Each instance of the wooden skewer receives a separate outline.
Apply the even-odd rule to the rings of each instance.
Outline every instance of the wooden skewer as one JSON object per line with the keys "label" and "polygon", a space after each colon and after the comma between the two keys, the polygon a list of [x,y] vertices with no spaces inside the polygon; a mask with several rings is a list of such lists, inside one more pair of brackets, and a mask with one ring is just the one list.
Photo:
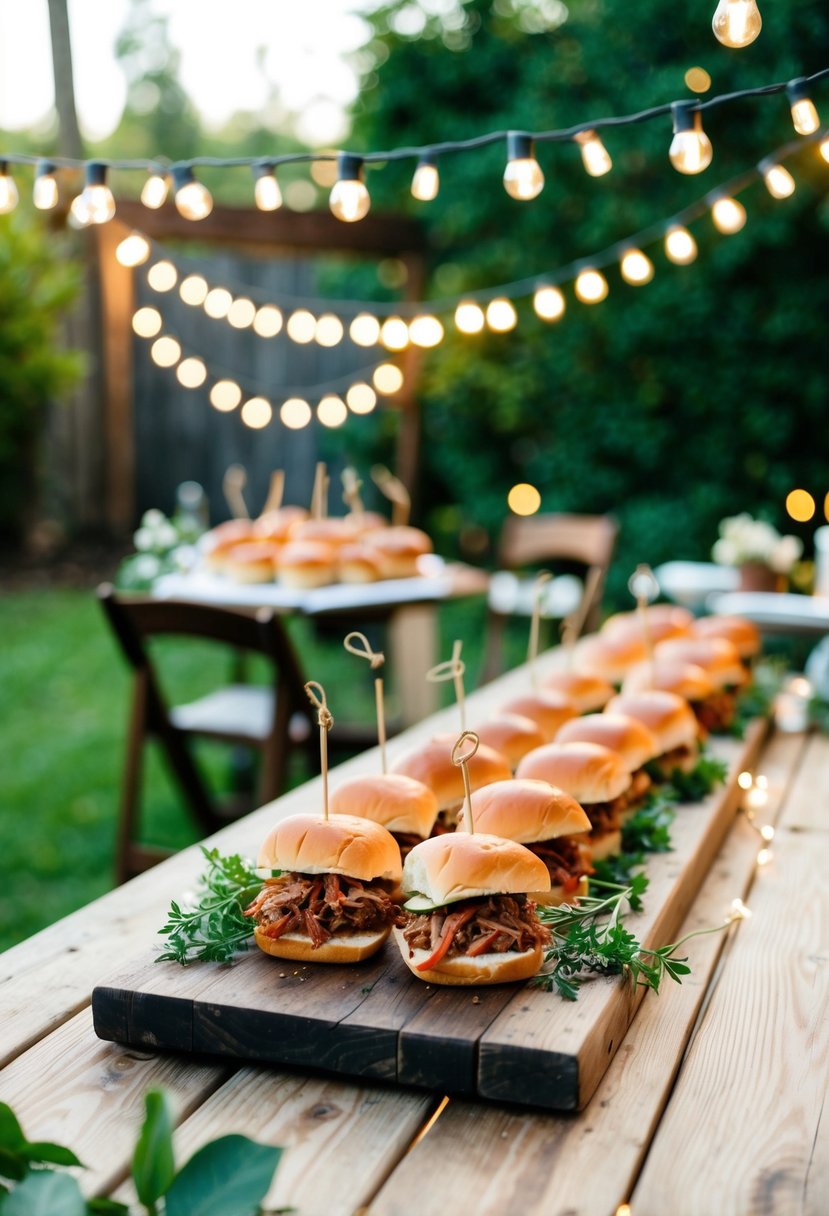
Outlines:
{"label": "wooden skewer", "polygon": [[[358,631],[351,631],[344,640],[344,648],[351,654],[368,660],[373,671],[381,668],[385,661],[383,653],[373,651],[365,635]],[[382,676],[377,675],[375,679],[375,693],[378,736],[381,758],[381,770],[384,775],[387,771],[386,744],[386,730],[384,700],[384,686]]]}
{"label": "wooden skewer", "polygon": [[537,675],[535,667],[539,646],[540,619],[543,587],[551,580],[552,576],[549,571],[540,571],[535,578],[533,593],[533,602],[527,656],[531,685],[532,689],[537,689]]}
{"label": "wooden skewer", "polygon": [[385,466],[375,465],[371,471],[371,476],[380,491],[392,504],[392,523],[396,526],[407,526],[409,521],[411,508],[411,499],[408,491],[403,482],[392,474]]}
{"label": "wooden skewer", "polygon": [[278,511],[282,504],[284,494],[285,474],[284,470],[281,469],[272,471],[268,495],[262,511],[263,515],[273,511]]}
{"label": "wooden skewer", "polygon": [[342,471],[343,495],[343,501],[348,507],[350,512],[356,514],[362,514],[364,510],[363,503],[360,494],[362,483],[354,469],[349,466]]}
{"label": "wooden skewer", "polygon": [[647,618],[647,608],[650,602],[655,599],[659,589],[658,583],[652,569],[646,564],[639,564],[628,581],[628,588],[630,592],[636,599],[638,612],[650,673],[650,684],[653,685],[655,676],[655,663],[652,639]]}
{"label": "wooden skewer", "polygon": [[463,679],[465,672],[465,665],[461,658],[462,641],[454,640],[452,658],[438,664],[429,670],[426,674],[427,681],[434,683],[447,681],[451,678],[454,682],[455,693],[460,715],[461,731],[465,731],[465,693]]}
{"label": "wooden skewer", "polygon": [[311,517],[318,520],[327,518],[327,504],[329,480],[325,463],[319,461],[316,466],[314,483],[311,501]]}
{"label": "wooden skewer", "polygon": [[240,465],[230,465],[225,472],[223,480],[223,492],[227,503],[234,517],[238,519],[249,519],[250,515],[242,492],[247,482],[247,475],[245,469]]}
{"label": "wooden skewer", "polygon": [[328,759],[327,734],[333,725],[334,720],[327,705],[325,690],[322,685],[315,681],[305,682],[304,688],[309,699],[318,711],[317,718],[320,730],[320,751],[322,786],[323,810],[323,817],[327,821],[329,817],[328,776]]}
{"label": "wooden skewer", "polygon": [[[465,821],[468,833],[474,835],[474,824],[471,800],[471,789],[468,768],[468,763],[476,753],[480,743],[479,737],[474,731],[463,731],[455,743],[451,753],[452,763],[462,768],[465,797]],[[466,751],[461,750],[465,744],[470,744]]]}

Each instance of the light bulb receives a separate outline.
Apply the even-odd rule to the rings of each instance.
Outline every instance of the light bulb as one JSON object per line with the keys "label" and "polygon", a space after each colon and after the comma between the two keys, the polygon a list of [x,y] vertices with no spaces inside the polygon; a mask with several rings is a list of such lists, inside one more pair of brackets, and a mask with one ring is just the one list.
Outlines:
{"label": "light bulb", "polygon": [[819,145],[819,150],[820,154],[825,161],[829,164],[829,137],[823,139]]}
{"label": "light bulb", "polygon": [[504,333],[511,331],[517,323],[517,313],[511,301],[506,298],[497,298],[490,301],[486,310],[486,323],[493,332]]}
{"label": "light bulb", "polygon": [[788,83],[786,91],[790,104],[793,124],[796,132],[803,135],[812,134],[820,128],[820,120],[815,106],[809,95],[809,89],[805,78],[799,78]]}
{"label": "light bulb", "polygon": [[172,290],[178,281],[178,273],[174,264],[168,260],[162,260],[153,264],[147,272],[147,282],[154,291],[162,293]]}
{"label": "light bulb", "polygon": [[245,297],[240,297],[233,300],[227,313],[227,321],[234,329],[244,329],[252,326],[256,313],[256,307],[252,300]]}
{"label": "light bulb", "polygon": [[334,428],[341,426],[347,420],[348,412],[345,402],[338,396],[334,394],[327,394],[319,402],[317,408],[317,418],[325,427]]}
{"label": "light bulb", "polygon": [[392,395],[400,390],[404,381],[403,375],[399,368],[393,364],[385,363],[379,365],[375,370],[372,377],[373,385],[377,392],[386,395]]}
{"label": "light bulb", "polygon": [[58,186],[54,175],[55,167],[50,161],[42,160],[37,163],[33,192],[33,202],[36,209],[43,210],[51,210],[57,205],[59,197]]}
{"label": "light bulb", "polygon": [[370,199],[368,191],[362,180],[363,158],[342,152],[337,158],[338,172],[338,179],[331,191],[329,202],[330,209],[337,218],[345,222],[355,222],[365,217],[370,208]]}
{"label": "light bulb", "polygon": [[153,171],[144,183],[141,194],[141,201],[144,206],[150,209],[157,209],[163,206],[167,198],[169,186],[169,180],[166,175],[158,171]]}
{"label": "light bulb", "polygon": [[608,293],[608,285],[606,280],[600,272],[593,268],[585,268],[579,272],[575,281],[575,292],[579,300],[584,303],[598,303],[605,299]]}
{"label": "light bulb", "polygon": [[160,336],[153,344],[151,348],[151,357],[157,365],[165,368],[174,366],[181,357],[181,347],[177,340],[168,336]]}
{"label": "light bulb", "polygon": [[716,37],[723,45],[735,49],[743,48],[753,42],[759,34],[762,27],[762,19],[755,0],[719,0],[712,22],[713,31]]}
{"label": "light bulb", "polygon": [[269,424],[272,417],[272,408],[268,400],[264,397],[256,396],[247,400],[242,407],[240,415],[244,424],[252,429],[261,429]]}
{"label": "light bulb", "polygon": [[119,243],[115,252],[116,260],[124,267],[131,268],[143,264],[150,256],[150,245],[146,238],[140,233],[132,232]]}
{"label": "light bulb", "polygon": [[580,147],[584,168],[590,176],[598,177],[604,175],[612,169],[612,160],[600,137],[593,131],[579,132],[575,138]]}
{"label": "light bulb", "polygon": [[626,250],[621,259],[620,266],[620,272],[625,281],[631,285],[643,285],[651,281],[654,275],[654,267],[652,261],[639,249],[631,248]]}
{"label": "light bulb", "polygon": [[485,323],[485,316],[483,311],[477,303],[467,300],[459,303],[456,309],[454,318],[457,329],[463,334],[477,334],[483,330]]}
{"label": "light bulb", "polygon": [[221,412],[229,412],[238,407],[242,398],[242,391],[238,384],[228,378],[216,382],[210,390],[209,399],[214,408]]}
{"label": "light bulb", "polygon": [[264,305],[257,310],[252,329],[261,337],[268,338],[276,336],[281,330],[283,326],[283,317],[281,311],[273,305]]}
{"label": "light bulb", "polygon": [[431,201],[436,198],[439,188],[439,175],[437,167],[433,159],[427,156],[423,156],[419,159],[412,181],[411,190],[412,196],[421,201]]}
{"label": "light bulb", "polygon": [[12,211],[16,206],[18,202],[18,191],[15,183],[8,171],[8,166],[6,161],[0,161],[0,213],[7,213]]}
{"label": "light bulb", "polygon": [[369,384],[359,382],[352,385],[346,393],[346,401],[349,409],[355,414],[362,415],[370,413],[376,407],[377,397],[375,392]]}
{"label": "light bulb", "polygon": [[444,336],[444,329],[439,319],[430,315],[422,315],[414,318],[409,324],[409,336],[412,343],[420,348],[431,348],[437,346],[442,340]]}
{"label": "light bulb", "polygon": [[256,207],[262,211],[275,211],[282,206],[282,194],[275,173],[273,164],[262,162],[252,166],[255,179],[254,196]]}
{"label": "light bulb", "polygon": [[213,319],[224,319],[227,315],[234,300],[231,294],[226,288],[214,288],[209,290],[203,304],[204,312]]}
{"label": "light bulb", "polygon": [[539,195],[544,185],[544,175],[533,153],[533,141],[529,135],[519,132],[509,132],[507,138],[507,153],[508,161],[503,178],[504,187],[510,196],[520,201],[531,200]]}
{"label": "light bulb", "polygon": [[367,313],[359,313],[352,321],[349,327],[349,337],[354,344],[364,347],[376,345],[379,340],[381,326],[376,317]]}
{"label": "light bulb", "polygon": [[292,313],[288,319],[286,327],[289,338],[299,344],[307,344],[314,340],[316,329],[316,319],[312,313],[305,309],[298,309]]}
{"label": "light bulb", "polygon": [[200,306],[204,304],[209,290],[207,282],[203,276],[196,274],[191,274],[183,279],[179,288],[179,295],[183,302],[191,306]]}
{"label": "light bulb", "polygon": [[132,323],[133,330],[138,336],[147,338],[157,336],[162,328],[162,320],[161,315],[157,309],[150,307],[142,307],[137,310],[133,316]]}
{"label": "light bulb", "polygon": [[402,318],[395,316],[390,316],[383,323],[380,333],[380,341],[388,350],[397,351],[404,349],[409,343],[409,333],[408,326]]}
{"label": "light bulb", "polygon": [[711,163],[713,151],[710,141],[702,128],[701,115],[697,102],[672,102],[673,128],[673,137],[669,150],[669,156],[672,164],[677,171],[688,175],[702,172]]}
{"label": "light bulb", "polygon": [[343,324],[337,316],[331,313],[324,313],[317,319],[315,331],[315,340],[321,346],[328,348],[338,345],[342,339],[344,334]]}
{"label": "light bulb", "polygon": [[746,222],[746,211],[743,205],[739,201],[728,196],[724,196],[715,200],[711,209],[712,220],[719,231],[724,234],[733,234],[741,230]]}
{"label": "light bulb", "polygon": [[533,299],[533,305],[537,315],[545,321],[556,321],[565,313],[565,300],[561,291],[556,287],[548,285],[543,285],[536,290]]}
{"label": "light bulb", "polygon": [[280,409],[280,419],[284,426],[296,430],[301,429],[308,425],[311,420],[312,412],[308,403],[300,398],[290,398],[285,400]]}
{"label": "light bulb", "polygon": [[774,197],[780,199],[788,197],[794,193],[795,187],[794,179],[786,168],[779,164],[771,162],[763,162],[759,167],[769,193]]}
{"label": "light bulb", "polygon": [[103,224],[112,219],[116,210],[114,197],[106,182],[107,167],[99,162],[89,162],[86,169],[86,183],[81,194],[74,199],[71,205],[71,212],[77,224],[82,227],[94,224]]}
{"label": "light bulb", "polygon": [[189,357],[182,360],[176,370],[177,379],[183,387],[194,389],[201,386],[207,378],[207,371],[203,360],[197,357]]}
{"label": "light bulb", "polygon": [[175,202],[177,210],[185,219],[196,221],[206,218],[211,212],[213,208],[213,201],[210,193],[204,185],[195,179],[192,168],[186,167],[176,167],[173,171],[173,177],[175,189]]}
{"label": "light bulb", "polygon": [[665,239],[665,252],[669,260],[679,265],[685,265],[693,262],[697,255],[697,245],[691,233],[685,228],[679,225],[673,225],[668,229]]}

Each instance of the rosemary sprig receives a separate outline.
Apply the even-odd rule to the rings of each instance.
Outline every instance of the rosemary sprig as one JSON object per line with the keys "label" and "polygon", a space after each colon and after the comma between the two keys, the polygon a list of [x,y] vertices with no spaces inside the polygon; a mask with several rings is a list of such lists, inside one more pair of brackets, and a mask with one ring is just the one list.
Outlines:
{"label": "rosemary sprig", "polygon": [[253,934],[253,922],[243,915],[243,910],[262,888],[262,882],[251,865],[237,854],[223,857],[217,849],[201,849],[208,867],[199,879],[199,892],[196,903],[183,907],[174,900],[171,904],[167,922],[158,932],[167,938],[167,949],[158,955],[156,962],[173,961],[184,965],[195,960],[226,962],[238,951],[245,951]]}

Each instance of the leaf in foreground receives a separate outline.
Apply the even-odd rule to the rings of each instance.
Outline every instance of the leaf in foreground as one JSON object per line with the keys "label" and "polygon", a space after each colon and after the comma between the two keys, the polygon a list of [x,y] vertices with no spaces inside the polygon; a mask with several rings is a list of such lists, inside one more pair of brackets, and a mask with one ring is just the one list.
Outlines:
{"label": "leaf in foreground", "polygon": [[173,1179],[175,1171],[172,1136],[172,1117],[168,1098],[164,1092],[159,1090],[149,1090],[145,1096],[146,1115],[133,1157],[132,1174],[138,1196],[142,1204],[150,1209],[167,1190]]}
{"label": "leaf in foreground", "polygon": [[46,1170],[31,1173],[2,1200],[2,1216],[86,1216],[86,1204],[77,1181],[72,1175]]}
{"label": "leaf in foreground", "polygon": [[281,1148],[259,1144],[241,1135],[229,1135],[215,1140],[196,1152],[178,1174],[166,1194],[166,1216],[248,1216],[254,1216],[268,1191],[282,1152]]}

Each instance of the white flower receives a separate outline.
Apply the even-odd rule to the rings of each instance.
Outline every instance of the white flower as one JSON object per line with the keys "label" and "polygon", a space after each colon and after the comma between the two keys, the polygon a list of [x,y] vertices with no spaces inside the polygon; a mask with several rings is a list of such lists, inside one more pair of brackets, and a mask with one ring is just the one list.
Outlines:
{"label": "white flower", "polygon": [[155,547],[162,549],[167,550],[175,546],[178,541],[178,533],[175,527],[167,520],[163,520],[155,530]]}
{"label": "white flower", "polygon": [[142,526],[150,528],[154,528],[166,521],[164,513],[157,509],[149,509],[143,514],[141,522]]}
{"label": "white flower", "polygon": [[134,534],[134,543],[137,550],[142,551],[150,551],[154,546],[154,534],[151,528],[141,526]]}
{"label": "white flower", "polygon": [[778,573],[788,573],[802,551],[802,543],[794,536],[781,537],[778,531],[768,522],[754,519],[750,514],[744,512],[724,519],[719,524],[720,539],[713,546],[712,555],[717,563],[735,566],[747,563],[758,563],[768,566]]}
{"label": "white flower", "polygon": [[769,559],[769,564],[776,573],[787,574],[801,555],[803,547],[801,539],[788,535],[780,538],[774,547]]}
{"label": "white flower", "polygon": [[716,563],[730,566],[738,564],[738,552],[736,544],[730,539],[726,537],[722,537],[714,543],[712,551],[713,558]]}
{"label": "white flower", "polygon": [[158,576],[160,569],[160,563],[157,557],[151,554],[144,554],[136,560],[134,569],[137,576],[143,580],[151,580]]}

